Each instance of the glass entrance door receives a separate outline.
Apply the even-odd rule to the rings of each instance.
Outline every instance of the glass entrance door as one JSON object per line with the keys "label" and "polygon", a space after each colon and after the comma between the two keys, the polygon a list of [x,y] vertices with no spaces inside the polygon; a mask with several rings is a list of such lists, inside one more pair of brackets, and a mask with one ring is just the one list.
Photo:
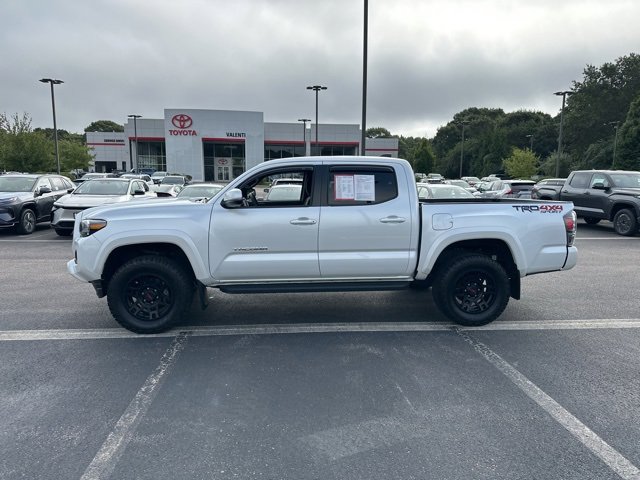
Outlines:
{"label": "glass entrance door", "polygon": [[230,167],[227,165],[221,166],[223,165],[218,165],[216,168],[216,181],[224,181],[228,182],[230,179]]}

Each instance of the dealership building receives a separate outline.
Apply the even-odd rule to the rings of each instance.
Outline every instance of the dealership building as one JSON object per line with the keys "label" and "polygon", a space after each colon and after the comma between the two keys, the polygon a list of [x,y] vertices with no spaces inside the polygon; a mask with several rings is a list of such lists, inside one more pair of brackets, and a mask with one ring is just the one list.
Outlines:
{"label": "dealership building", "polygon": [[[164,109],[164,119],[129,118],[124,132],[87,132],[87,145],[93,149],[94,160],[93,171],[106,172],[145,168],[189,175],[196,181],[230,181],[248,169],[265,161],[282,158],[312,155],[361,155],[363,151],[360,144],[362,134],[358,124],[320,124],[316,137],[316,124],[310,124],[308,129],[306,123],[265,123],[261,112],[185,109]],[[398,157],[398,138],[367,138],[364,151],[366,155]]]}

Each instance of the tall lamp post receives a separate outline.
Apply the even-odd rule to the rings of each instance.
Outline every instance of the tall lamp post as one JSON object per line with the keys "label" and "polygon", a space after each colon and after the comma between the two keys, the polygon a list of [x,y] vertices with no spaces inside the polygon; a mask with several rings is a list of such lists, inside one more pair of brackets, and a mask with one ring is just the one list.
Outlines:
{"label": "tall lamp post", "polygon": [[367,92],[367,63],[368,41],[368,0],[364,0],[364,24],[363,31],[364,35],[363,42],[363,76],[362,99],[362,115],[361,138],[361,155],[366,155],[366,114]]}
{"label": "tall lamp post", "polygon": [[305,156],[306,154],[306,123],[312,121],[309,119],[304,118],[302,119],[298,119],[299,122],[303,122],[303,140],[305,151]]}
{"label": "tall lamp post", "polygon": [[39,80],[40,82],[45,83],[49,83],[51,88],[52,111],[53,113],[54,136],[55,154],[56,161],[57,167],[57,173],[60,174],[60,165],[58,143],[57,126],[56,119],[55,104],[54,89],[54,85],[65,83],[61,80],[48,78],[44,78]]}
{"label": "tall lamp post", "polygon": [[525,135],[527,136],[525,137],[530,139],[530,150],[533,151],[533,143],[534,135],[532,134],[528,134],[530,135]]}
{"label": "tall lamp post", "polygon": [[613,121],[605,124],[606,125],[613,125],[613,127],[615,131],[614,142],[613,155],[611,167],[612,171],[615,167],[616,155],[617,139],[620,121]]}
{"label": "tall lamp post", "polygon": [[316,138],[316,148],[318,145],[318,92],[321,90],[327,90],[328,87],[319,85],[315,85],[311,86],[306,86],[307,90],[311,90],[315,91],[315,104],[316,110],[315,108],[316,114],[315,118]]}
{"label": "tall lamp post", "polygon": [[553,95],[562,96],[562,102],[560,124],[558,142],[558,147],[556,161],[556,167],[555,176],[559,178],[559,166],[560,158],[562,154],[562,148],[563,126],[563,115],[565,107],[566,101],[566,96],[572,94],[572,91],[559,91],[554,93]]}
{"label": "tall lamp post", "polygon": [[137,127],[137,119],[143,117],[140,115],[135,114],[131,114],[127,116],[129,117],[127,118],[133,118],[134,122],[134,130],[135,152],[135,168],[138,169],[138,158]]}
{"label": "tall lamp post", "polygon": [[460,161],[459,174],[459,178],[463,177],[462,176],[463,170],[464,146],[465,130],[465,126],[470,122],[468,121],[461,121],[460,123],[462,126],[461,150]]}

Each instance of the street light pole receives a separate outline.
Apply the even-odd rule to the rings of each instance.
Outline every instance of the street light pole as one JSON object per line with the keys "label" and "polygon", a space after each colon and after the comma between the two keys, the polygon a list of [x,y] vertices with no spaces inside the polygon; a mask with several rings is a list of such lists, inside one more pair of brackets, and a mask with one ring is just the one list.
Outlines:
{"label": "street light pole", "polygon": [[304,118],[302,119],[298,119],[299,122],[303,122],[303,142],[305,150],[305,156],[306,154],[306,123],[312,121],[309,119]]}
{"label": "street light pole", "polygon": [[314,86],[309,86],[305,87],[309,90],[311,90],[315,91],[315,98],[316,116],[315,120],[316,136],[316,147],[318,147],[318,129],[319,131],[318,124],[318,92],[321,90],[326,90],[327,88],[326,86],[316,85],[312,85]]}
{"label": "street light pole", "polygon": [[[137,119],[142,117],[139,115],[135,114],[131,114],[127,116],[129,117],[127,118],[133,118],[134,122],[134,130],[135,152],[135,168],[137,169],[139,168],[138,163],[138,159],[137,128]],[[133,170],[133,166],[131,166],[132,168]]]}
{"label": "street light pole", "polygon": [[562,96],[562,100],[561,115],[559,132],[558,143],[558,147],[556,161],[556,167],[555,176],[559,178],[559,166],[560,158],[562,154],[562,147],[563,125],[563,117],[566,99],[566,96],[572,94],[572,91],[559,91],[554,93],[553,95]]}
{"label": "street light pole", "polygon": [[613,156],[611,167],[612,171],[615,167],[616,156],[617,138],[619,129],[619,125],[620,121],[613,121],[608,123],[604,125],[613,125],[613,127],[615,131],[614,141]]}
{"label": "street light pole", "polygon": [[460,160],[460,167],[459,178],[461,178],[462,177],[463,169],[464,147],[464,142],[465,126],[470,122],[466,121],[461,121],[462,129],[461,151]]}
{"label": "street light pole", "polygon": [[48,78],[44,78],[39,80],[40,82],[45,83],[49,83],[51,88],[52,111],[53,113],[54,136],[55,154],[56,161],[57,167],[57,173],[60,174],[60,165],[58,143],[57,126],[56,119],[55,104],[54,89],[54,85],[65,83],[61,80]]}
{"label": "street light pole", "polygon": [[363,48],[363,76],[362,99],[362,115],[361,138],[361,155],[366,155],[366,114],[367,92],[367,65],[368,43],[368,0],[364,0],[364,26],[363,33],[364,31]]}
{"label": "street light pole", "polygon": [[525,137],[530,139],[530,150],[533,151],[533,142],[534,136],[531,134],[527,135]]}

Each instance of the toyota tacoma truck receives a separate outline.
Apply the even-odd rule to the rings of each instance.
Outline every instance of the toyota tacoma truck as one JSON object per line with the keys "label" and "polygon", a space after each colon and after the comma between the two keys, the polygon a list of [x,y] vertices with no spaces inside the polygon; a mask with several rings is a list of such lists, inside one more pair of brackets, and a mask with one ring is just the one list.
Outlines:
{"label": "toyota tacoma truck", "polygon": [[[408,162],[399,158],[347,157],[316,157],[276,160],[263,163],[241,174],[211,199],[199,201],[146,202],[97,207],[79,213],[73,231],[73,259],[66,264],[72,276],[92,284],[99,298],[105,296],[114,319],[127,329],[141,333],[157,333],[168,329],[187,315],[195,295],[204,309],[209,299],[205,288],[216,288],[226,293],[262,293],[391,290],[414,286],[431,287],[435,304],[449,319],[467,327],[487,324],[501,315],[510,298],[520,299],[521,278],[534,274],[572,269],[578,259],[575,245],[576,218],[571,202],[542,202],[512,199],[484,199],[418,200],[415,176]],[[266,193],[277,178],[300,179],[294,186],[271,201]]]}

